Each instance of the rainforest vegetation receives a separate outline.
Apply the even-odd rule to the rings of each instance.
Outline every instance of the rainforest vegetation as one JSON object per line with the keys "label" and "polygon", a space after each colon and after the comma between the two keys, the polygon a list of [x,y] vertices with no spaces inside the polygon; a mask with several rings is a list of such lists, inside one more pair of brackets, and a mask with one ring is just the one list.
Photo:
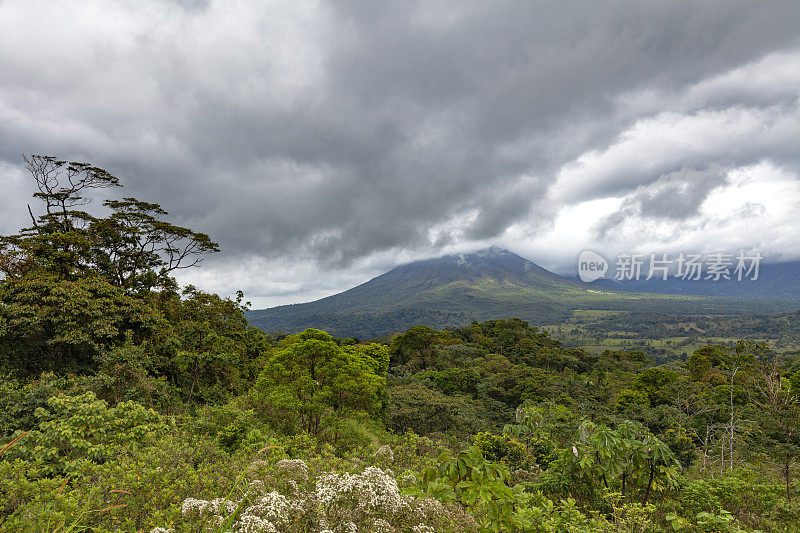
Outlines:
{"label": "rainforest vegetation", "polygon": [[518,319],[491,320],[441,332],[422,325],[372,341],[337,338],[315,328],[294,334],[266,334],[247,322],[244,295],[229,299],[177,284],[173,275],[219,249],[209,236],[171,223],[163,207],[129,197],[89,205],[88,198],[121,185],[115,177],[95,166],[30,155],[27,160],[38,204],[30,207],[30,227],[0,240],[0,531],[436,532],[499,532],[800,531],[800,356],[751,341],[702,346],[682,360],[656,361],[641,351],[590,351],[566,347],[549,333]]}

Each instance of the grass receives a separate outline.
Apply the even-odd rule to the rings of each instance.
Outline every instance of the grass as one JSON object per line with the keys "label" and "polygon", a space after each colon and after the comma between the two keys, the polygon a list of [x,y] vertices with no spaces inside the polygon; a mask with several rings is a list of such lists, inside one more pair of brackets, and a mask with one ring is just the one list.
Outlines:
{"label": "grass", "polygon": [[30,434],[32,430],[29,430],[29,431],[22,433],[16,437],[7,444],[1,449],[0,450],[0,456],[1,456],[8,450],[23,438],[29,434]]}

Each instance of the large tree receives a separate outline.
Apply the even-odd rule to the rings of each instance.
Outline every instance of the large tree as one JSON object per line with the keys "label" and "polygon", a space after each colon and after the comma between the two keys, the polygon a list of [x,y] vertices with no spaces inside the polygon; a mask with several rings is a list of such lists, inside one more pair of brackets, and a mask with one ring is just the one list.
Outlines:
{"label": "large tree", "polygon": [[0,372],[12,371],[21,375],[35,375],[43,371],[54,370],[69,372],[84,372],[95,368],[99,354],[114,345],[123,343],[127,334],[136,342],[152,333],[163,320],[153,307],[141,299],[125,294],[123,290],[98,277],[65,280],[49,274],[41,274],[0,282]]}
{"label": "large tree", "polygon": [[85,163],[69,162],[49,156],[30,155],[24,157],[35,186],[34,198],[40,201],[39,213],[28,205],[32,225],[13,235],[0,236],[0,371],[13,371],[23,375],[36,374],[45,370],[81,372],[96,368],[100,354],[128,339],[137,344],[157,331],[165,332],[165,323],[183,320],[165,315],[165,302],[178,298],[172,273],[177,269],[196,265],[205,254],[218,251],[218,247],[207,235],[166,221],[167,212],[158,205],[130,198],[104,200],[105,217],[88,211],[91,196],[101,190],[121,186],[118,179],[105,170]]}
{"label": "large tree", "polygon": [[273,354],[257,381],[253,393],[253,400],[260,411],[269,418],[281,422],[289,429],[295,429],[295,425],[313,435],[319,434],[327,425],[355,411],[360,411],[375,414],[383,407],[385,396],[385,377],[389,356],[385,348],[377,344],[341,347],[334,341],[333,337],[323,331],[308,329],[299,334],[288,336],[282,343],[282,347]]}
{"label": "large tree", "polygon": [[37,189],[33,196],[43,203],[43,211],[37,216],[28,205],[32,225],[14,235],[0,236],[0,272],[8,279],[18,279],[34,271],[46,271],[64,279],[72,280],[89,275],[99,275],[109,283],[130,293],[174,286],[170,275],[176,270],[199,264],[203,255],[219,251],[218,245],[205,234],[170,223],[164,218],[169,214],[159,205],[127,197],[121,200],[107,199],[102,205],[111,211],[109,216],[101,217],[83,210],[91,200],[90,194],[94,190],[121,186],[118,179],[103,169],[85,163],[69,162],[49,156],[32,155],[24,157]]}

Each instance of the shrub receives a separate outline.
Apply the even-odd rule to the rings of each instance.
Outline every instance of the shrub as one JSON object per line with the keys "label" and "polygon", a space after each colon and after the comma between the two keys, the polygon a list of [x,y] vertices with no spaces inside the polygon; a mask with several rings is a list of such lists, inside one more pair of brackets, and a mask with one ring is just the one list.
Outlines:
{"label": "shrub", "polygon": [[38,408],[35,413],[39,427],[9,452],[10,458],[22,458],[32,464],[33,471],[43,476],[73,475],[85,469],[89,463],[102,464],[126,448],[145,445],[168,427],[158,413],[131,401],[121,403],[112,408],[103,400],[99,400],[92,391],[76,396],[58,395],[47,400],[45,407]]}

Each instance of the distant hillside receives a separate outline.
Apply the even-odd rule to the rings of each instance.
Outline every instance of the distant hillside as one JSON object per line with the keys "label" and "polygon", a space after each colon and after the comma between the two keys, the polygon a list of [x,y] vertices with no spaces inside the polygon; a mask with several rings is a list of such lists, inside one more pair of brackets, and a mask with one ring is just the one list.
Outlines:
{"label": "distant hillside", "polygon": [[710,280],[700,280],[694,281],[671,278],[665,281],[657,279],[621,282],[603,279],[593,283],[595,286],[616,290],[630,290],[642,292],[648,292],[744,298],[755,298],[776,299],[800,302],[800,262],[783,262],[785,263],[764,264],[760,266],[758,279],[754,281],[747,279],[740,281],[735,279],[714,281]]}
{"label": "distant hillside", "polygon": [[[559,276],[507,250],[494,247],[475,253],[440,257],[399,266],[386,273],[347,291],[313,302],[250,311],[247,316],[252,323],[267,332],[295,332],[310,327],[326,330],[337,336],[371,338],[405,330],[411,326],[423,324],[436,328],[459,326],[478,320],[517,317],[535,324],[557,323],[567,319],[575,309],[662,311],[696,314],[701,313],[727,313],[756,304],[697,296],[645,294],[601,288]],[[766,309],[761,302],[758,310]]]}

